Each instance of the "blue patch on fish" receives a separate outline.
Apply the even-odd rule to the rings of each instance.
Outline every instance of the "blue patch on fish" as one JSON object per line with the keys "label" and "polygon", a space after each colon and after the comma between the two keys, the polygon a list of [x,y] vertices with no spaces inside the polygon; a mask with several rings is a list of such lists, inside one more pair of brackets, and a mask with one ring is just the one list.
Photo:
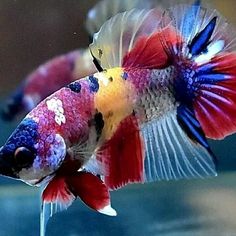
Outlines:
{"label": "blue patch on fish", "polygon": [[25,147],[33,151],[37,151],[34,148],[34,146],[37,141],[38,135],[38,130],[37,132],[38,127],[38,124],[33,120],[29,118],[23,120],[9,139],[6,144],[3,151],[8,152],[10,153],[15,151],[17,147]]}
{"label": "blue patch on fish", "polygon": [[90,91],[93,92],[97,92],[99,90],[99,86],[98,79],[92,75],[90,76],[89,77],[89,83]]}
{"label": "blue patch on fish", "polygon": [[78,82],[74,82],[70,84],[66,87],[72,90],[73,92],[78,93],[81,91],[81,84]]}

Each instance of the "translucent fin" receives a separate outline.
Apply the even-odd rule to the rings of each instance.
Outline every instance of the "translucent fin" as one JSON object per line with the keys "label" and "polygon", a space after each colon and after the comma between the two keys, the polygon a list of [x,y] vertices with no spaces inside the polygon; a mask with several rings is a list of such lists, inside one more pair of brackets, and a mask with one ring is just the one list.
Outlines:
{"label": "translucent fin", "polygon": [[[130,52],[134,47],[138,40],[142,39],[146,40],[155,33],[157,33],[161,28],[161,24],[162,16],[163,12],[159,9],[145,10],[141,10],[135,9],[130,11],[118,14],[106,22],[101,28],[99,32],[95,34],[93,42],[90,46],[91,52],[96,59],[100,62],[101,67],[105,69],[122,66],[124,56]],[[163,49],[160,53],[164,53]]]}
{"label": "translucent fin", "polygon": [[98,32],[104,22],[119,13],[130,10],[134,8],[143,9],[150,9],[157,5],[157,1],[159,3],[162,1],[146,0],[131,0],[133,1],[127,0],[101,0],[89,11],[87,15],[86,28],[90,35],[92,35],[97,32]]}
{"label": "translucent fin", "polygon": [[142,133],[145,143],[146,156],[145,161],[145,169],[146,181],[165,180],[176,180],[184,178],[188,179],[191,178],[202,178],[212,176],[216,176],[215,165],[211,154],[201,145],[191,140],[179,125],[176,116],[176,111],[169,113],[160,119],[151,121],[142,126]]}
{"label": "translucent fin", "polygon": [[192,5],[189,5],[189,6],[185,13],[183,17],[184,17],[183,21],[185,26],[183,28],[182,35],[185,39],[189,37],[190,34],[191,36],[192,26],[192,21],[193,23],[196,19],[200,6],[200,2],[199,0],[192,2]]}
{"label": "translucent fin", "polygon": [[68,188],[67,184],[64,177],[59,176],[55,176],[42,191],[41,205],[40,216],[40,236],[44,236],[45,235],[46,227],[47,223],[50,218],[51,217],[58,212],[65,210],[70,206],[75,199],[75,197],[70,191]]}
{"label": "translucent fin", "polygon": [[[211,8],[206,8],[195,3],[196,4],[181,4],[170,7],[170,8],[166,14],[172,19],[172,24],[184,39],[184,42],[176,48],[169,48],[169,50],[180,56],[184,56],[187,58],[195,58],[197,54],[199,56],[208,53],[207,47],[214,43],[218,41],[224,42],[224,46],[221,50],[227,51],[232,50],[235,46],[235,31],[221,15],[215,10]],[[198,52],[191,53],[194,44],[196,50],[198,46]],[[167,25],[169,24],[169,20],[165,23],[163,20],[163,26]]]}
{"label": "translucent fin", "polygon": [[42,201],[41,200],[40,216],[40,236],[45,236],[46,231],[46,227],[51,214],[48,207],[46,206],[47,204]]}
{"label": "translucent fin", "polygon": [[45,236],[46,231],[46,227],[49,220],[52,216],[58,212],[62,211],[63,209],[58,208],[58,206],[54,203],[47,203],[42,201],[41,203],[40,218],[40,236]]}

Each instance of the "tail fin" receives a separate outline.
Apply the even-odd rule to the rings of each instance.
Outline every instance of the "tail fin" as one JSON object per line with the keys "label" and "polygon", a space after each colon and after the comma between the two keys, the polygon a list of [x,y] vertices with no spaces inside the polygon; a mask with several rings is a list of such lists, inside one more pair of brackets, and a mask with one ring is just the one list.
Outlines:
{"label": "tail fin", "polygon": [[[190,20],[185,20],[190,17],[185,13],[185,17],[181,17],[179,12],[189,12],[189,6],[182,5],[169,10],[172,17],[172,21],[183,38],[183,42],[175,47],[169,44],[167,46],[168,52],[171,56],[176,70],[176,75],[174,79],[174,86],[175,96],[178,102],[192,112],[199,122],[199,124],[207,137],[214,139],[221,139],[235,132],[236,128],[236,52],[230,52],[234,43],[235,33],[228,34],[230,28],[225,20],[215,11],[210,11],[198,6],[191,6],[191,11],[195,13],[191,17],[192,26],[191,33],[189,28]],[[190,125],[184,118],[189,114],[181,112],[181,115],[183,124],[190,129]],[[194,137],[197,138],[196,132]]]}

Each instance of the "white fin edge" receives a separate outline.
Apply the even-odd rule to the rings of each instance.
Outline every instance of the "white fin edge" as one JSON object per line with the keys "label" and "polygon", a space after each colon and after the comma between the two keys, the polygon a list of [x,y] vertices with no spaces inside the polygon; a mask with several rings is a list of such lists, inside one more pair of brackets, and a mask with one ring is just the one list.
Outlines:
{"label": "white fin edge", "polygon": [[112,205],[108,205],[106,206],[102,209],[98,210],[98,212],[109,216],[117,216],[117,212],[110,206]]}

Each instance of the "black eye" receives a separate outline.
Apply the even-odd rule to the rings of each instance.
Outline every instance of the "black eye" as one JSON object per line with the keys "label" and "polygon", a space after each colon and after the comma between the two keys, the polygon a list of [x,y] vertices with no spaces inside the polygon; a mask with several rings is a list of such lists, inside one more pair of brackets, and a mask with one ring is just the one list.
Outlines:
{"label": "black eye", "polygon": [[34,153],[28,149],[24,147],[21,147],[17,148],[14,154],[14,155],[17,165],[23,168],[30,167],[32,164],[35,157]]}

